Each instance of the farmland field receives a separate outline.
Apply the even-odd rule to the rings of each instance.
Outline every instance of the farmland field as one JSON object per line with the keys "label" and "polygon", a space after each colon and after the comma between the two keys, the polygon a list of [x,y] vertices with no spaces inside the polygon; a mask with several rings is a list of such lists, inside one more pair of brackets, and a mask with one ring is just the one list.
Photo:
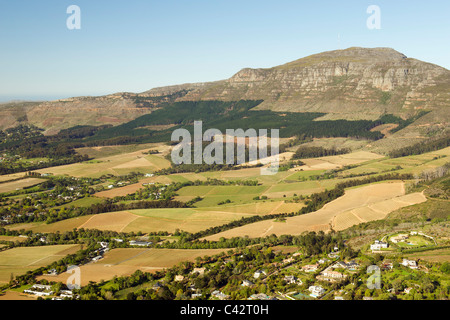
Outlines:
{"label": "farmland field", "polygon": [[[404,195],[404,182],[392,182],[390,183],[380,183],[346,190],[345,195],[327,204],[318,211],[299,216],[288,218],[283,223],[267,220],[247,225],[207,237],[206,240],[217,240],[221,237],[229,238],[237,236],[261,237],[272,234],[280,235],[285,234],[289,234],[298,235],[305,231],[328,231],[332,228],[335,230],[342,230],[356,224],[367,221],[382,219],[389,213],[397,208],[425,201],[425,196],[418,194]],[[360,217],[357,210],[372,208],[372,215],[368,215],[363,213],[363,217]],[[384,201],[392,201],[391,208],[386,208]],[[371,220],[364,220],[363,218]]]}
{"label": "farmland field", "polygon": [[298,210],[304,205],[300,204],[285,203],[282,201],[272,202],[256,204],[250,204],[247,206],[230,206],[222,208],[191,208],[169,209],[144,209],[98,214],[79,217],[65,220],[50,224],[41,223],[21,224],[8,229],[15,230],[19,229],[30,230],[34,232],[63,232],[72,230],[76,228],[105,230],[121,232],[151,232],[164,231],[173,232],[177,229],[190,232],[197,232],[208,228],[212,226],[216,226],[256,214],[262,215],[268,213],[290,212],[294,210]]}
{"label": "farmland field", "polygon": [[31,247],[23,247],[15,248],[0,252],[0,283],[5,283],[9,282],[11,274],[17,275],[22,274],[29,270],[33,270],[42,266],[46,266],[54,261],[58,260],[69,254],[75,253],[80,247],[80,245],[53,245],[55,246]]}
{"label": "farmland field", "polygon": [[432,250],[427,251],[408,254],[408,259],[419,259],[431,262],[446,262],[450,261],[450,251],[449,247],[444,249],[440,249]]}
{"label": "farmland field", "polygon": [[[92,262],[85,265],[81,266],[81,284],[85,285],[90,281],[94,281],[98,282],[102,280],[107,280],[111,279],[115,276],[120,276],[129,275],[138,270],[149,272],[165,269],[183,261],[195,261],[196,257],[210,256],[226,251],[221,249],[205,249],[193,250],[171,249],[155,249],[125,248],[123,249],[114,249],[105,254],[104,258],[96,262]],[[61,281],[65,283],[70,275],[66,273],[55,276],[42,276],[37,279],[46,279],[52,281]]]}
{"label": "farmland field", "polygon": [[27,178],[19,180],[10,182],[1,183],[0,186],[0,193],[10,192],[13,191],[18,190],[36,185],[45,181],[45,180],[37,178]]}
{"label": "farmland field", "polygon": [[93,161],[89,161],[61,166],[37,170],[36,171],[40,173],[51,173],[55,175],[68,175],[76,177],[99,177],[105,174],[123,175],[132,172],[139,172],[146,173],[156,171],[170,166],[169,161],[164,158],[162,154],[154,155],[146,155],[142,153],[149,150],[149,148],[139,150],[127,153],[121,153],[105,157],[97,158]]}
{"label": "farmland field", "polygon": [[[29,230],[35,233],[66,232],[81,228],[129,233],[134,232],[148,233],[161,231],[173,233],[178,230],[194,233],[256,215],[262,216],[272,214],[298,212],[305,204],[300,197],[332,189],[340,182],[356,179],[367,174],[379,174],[387,172],[416,173],[443,165],[450,154],[450,147],[443,150],[415,156],[392,159],[366,151],[357,151],[348,154],[310,159],[302,159],[305,165],[267,176],[261,176],[261,168],[245,168],[237,170],[180,173],[147,177],[134,184],[101,192],[57,207],[87,207],[116,197],[132,194],[144,187],[143,183],[168,184],[174,182],[205,181],[209,178],[228,181],[235,180],[257,180],[258,186],[232,185],[208,185],[186,186],[176,191],[175,200],[187,202],[197,197],[202,198],[188,208],[139,209],[80,216],[48,224],[42,221],[5,225],[8,230]],[[260,237],[287,234],[298,235],[305,231],[317,231],[344,230],[357,224],[386,218],[389,213],[416,204],[424,203],[427,199],[422,192],[406,193],[405,184],[413,185],[413,181],[383,181],[362,186],[348,188],[343,196],[327,204],[318,211],[281,220],[272,219],[246,225],[215,234],[204,238],[211,241],[239,236]],[[166,145],[146,145],[141,148],[137,146],[97,147],[81,149],[96,158],[92,161],[45,169],[37,171],[77,177],[99,177],[105,174],[119,175],[136,171],[149,173],[169,166],[169,162],[162,156],[168,152]],[[100,261],[81,266],[83,284],[93,281],[108,280],[115,276],[129,275],[138,269],[145,271],[162,270],[184,260],[194,261],[195,257],[215,254],[223,250],[191,250],[122,248],[110,250]],[[12,273],[19,275],[60,258],[68,252],[75,252],[78,247],[50,250],[53,246],[47,246],[48,252],[41,248],[15,248],[0,253],[0,262],[8,260],[8,265],[0,264],[0,283],[8,282]],[[27,178],[22,180],[3,183],[4,192],[16,190],[28,183],[40,183],[42,179]],[[435,252],[423,257],[440,261],[448,260],[448,253]],[[64,282],[69,274],[54,276],[45,275],[37,278]],[[161,153],[154,155],[143,154],[152,149],[160,149]],[[0,240],[26,240],[22,238],[1,236]],[[25,199],[25,196],[14,196],[14,200]],[[21,249],[29,249],[31,253],[16,251]],[[178,237],[172,237],[170,241],[177,241]],[[110,182],[102,182],[105,186]]]}
{"label": "farmland field", "polygon": [[0,234],[0,241],[9,241],[14,242],[19,241],[17,242],[22,242],[27,240],[27,237],[10,236],[1,236]]}

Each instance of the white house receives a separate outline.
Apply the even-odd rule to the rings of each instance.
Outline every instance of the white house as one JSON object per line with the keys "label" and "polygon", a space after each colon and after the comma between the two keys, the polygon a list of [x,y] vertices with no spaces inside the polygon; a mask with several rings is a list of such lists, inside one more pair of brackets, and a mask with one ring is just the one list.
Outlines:
{"label": "white house", "polygon": [[263,275],[266,275],[266,272],[265,271],[257,270],[253,275],[254,278],[257,279]]}
{"label": "white house", "polygon": [[182,275],[176,275],[174,279],[174,281],[178,281],[176,282],[183,281],[184,280],[184,276]]}
{"label": "white house", "polygon": [[374,244],[371,245],[370,248],[372,251],[379,250],[383,248],[388,248],[389,246],[390,245],[386,242],[381,241],[377,240],[375,240]]}
{"label": "white house", "polygon": [[248,280],[243,280],[242,286],[244,286],[249,287],[254,285],[255,284]]}
{"label": "white house", "polygon": [[334,279],[339,280],[344,279],[346,276],[343,274],[339,272],[326,269],[321,273],[323,277],[330,279]]}
{"label": "white house", "polygon": [[53,291],[51,291],[51,287],[50,285],[46,285],[34,284],[31,288],[23,291],[25,293],[26,293],[38,296],[49,296],[53,294]]}
{"label": "white house", "polygon": [[107,242],[99,242],[99,244],[100,244],[102,248],[108,248],[109,243]]}
{"label": "white house", "polygon": [[310,296],[316,298],[320,297],[321,296],[325,293],[326,290],[323,287],[319,286],[311,286],[307,289],[311,292]]}
{"label": "white house", "polygon": [[408,267],[412,269],[418,269],[418,267],[417,262],[413,260],[403,259],[402,265]]}
{"label": "white house", "polygon": [[152,244],[152,242],[138,241],[133,240],[129,241],[129,244],[133,246],[148,246]]}

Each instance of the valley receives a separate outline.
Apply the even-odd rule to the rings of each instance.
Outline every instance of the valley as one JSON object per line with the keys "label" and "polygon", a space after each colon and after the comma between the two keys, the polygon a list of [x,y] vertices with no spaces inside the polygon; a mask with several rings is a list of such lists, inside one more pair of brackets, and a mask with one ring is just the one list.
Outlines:
{"label": "valley", "polygon": [[[11,103],[0,106],[4,118],[0,123],[0,298],[32,299],[225,300],[269,299],[288,300],[319,299],[448,299],[450,295],[449,260],[449,196],[450,144],[448,118],[450,72],[444,68],[407,57],[390,48],[351,48],[343,50],[325,52],[268,69],[243,69],[228,80],[157,88],[141,93],[120,93],[97,97],[79,97],[39,103]],[[170,155],[179,141],[172,141],[172,133],[178,129],[193,137],[195,133],[194,121],[202,121],[204,130],[215,128],[223,135],[227,129],[278,129],[280,136],[279,168],[269,176],[260,173],[269,166],[263,161],[249,161],[249,141],[243,140],[245,163],[176,163]],[[366,284],[368,266],[380,267],[384,279],[383,287],[371,290]],[[81,278],[78,288],[68,288],[71,266],[78,266]],[[195,155],[195,142],[187,153]],[[210,141],[203,141],[198,147],[207,147]],[[399,243],[395,239],[399,234],[405,237]],[[276,140],[268,139],[268,147]]]}

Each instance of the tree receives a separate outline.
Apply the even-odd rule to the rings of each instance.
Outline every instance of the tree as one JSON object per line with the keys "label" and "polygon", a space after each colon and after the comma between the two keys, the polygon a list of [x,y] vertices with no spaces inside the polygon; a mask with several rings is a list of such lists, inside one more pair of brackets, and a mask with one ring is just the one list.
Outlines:
{"label": "tree", "polygon": [[440,268],[440,271],[446,274],[450,274],[450,263],[448,262],[444,262]]}

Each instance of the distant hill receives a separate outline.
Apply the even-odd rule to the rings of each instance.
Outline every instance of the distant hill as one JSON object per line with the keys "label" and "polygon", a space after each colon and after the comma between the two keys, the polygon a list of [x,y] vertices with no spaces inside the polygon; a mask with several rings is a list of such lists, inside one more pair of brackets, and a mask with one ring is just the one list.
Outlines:
{"label": "distant hill", "polygon": [[0,105],[0,128],[15,126],[20,123],[30,123],[46,129],[48,134],[77,125],[123,124],[163,107],[168,103],[180,101],[209,101],[264,100],[256,109],[286,112],[316,112],[327,113],[322,119],[332,120],[339,119],[355,120],[360,119],[374,120],[385,114],[393,114],[407,120],[422,110],[431,111],[409,126],[395,133],[392,138],[418,139],[439,133],[448,128],[450,99],[450,71],[436,65],[410,58],[390,48],[358,48],[354,47],[343,50],[330,51],[309,56],[283,65],[265,69],[243,69],[227,80],[203,83],[178,85],[152,89],[142,93],[118,93],[100,97],[78,97],[49,102],[31,103],[13,103]]}

